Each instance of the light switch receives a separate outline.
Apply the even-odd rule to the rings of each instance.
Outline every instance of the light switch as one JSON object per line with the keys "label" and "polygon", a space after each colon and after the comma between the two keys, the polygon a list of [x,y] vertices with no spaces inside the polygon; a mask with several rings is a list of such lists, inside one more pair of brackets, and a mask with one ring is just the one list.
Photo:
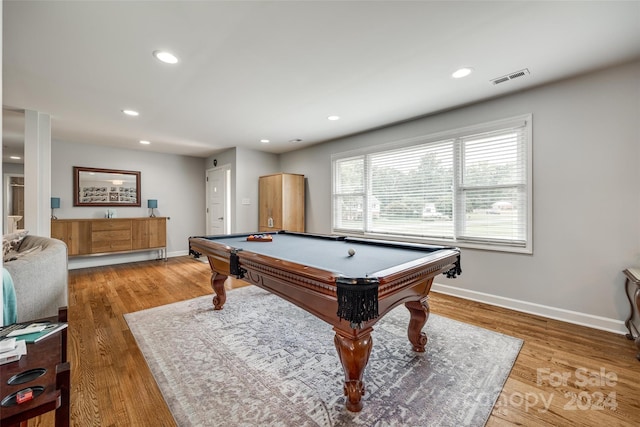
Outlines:
{"label": "light switch", "polygon": [[242,205],[250,205],[250,199],[248,198],[243,198],[242,201]]}

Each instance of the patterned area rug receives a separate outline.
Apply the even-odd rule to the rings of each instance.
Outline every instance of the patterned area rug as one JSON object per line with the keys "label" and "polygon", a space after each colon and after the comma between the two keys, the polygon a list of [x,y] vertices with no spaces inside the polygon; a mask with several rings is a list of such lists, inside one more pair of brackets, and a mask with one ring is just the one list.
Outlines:
{"label": "patterned area rug", "polygon": [[345,410],[343,393],[343,372],[333,342],[334,333],[329,325],[280,298],[253,286],[229,291],[224,310],[213,312],[210,296],[199,298],[124,315],[176,421],[181,426],[483,426],[490,414],[522,345],[522,340],[431,314],[424,330],[428,336],[427,351],[421,354],[413,352],[406,336],[409,312],[401,305],[388,314],[374,327],[372,353],[364,375],[366,391],[363,410],[356,414]]}

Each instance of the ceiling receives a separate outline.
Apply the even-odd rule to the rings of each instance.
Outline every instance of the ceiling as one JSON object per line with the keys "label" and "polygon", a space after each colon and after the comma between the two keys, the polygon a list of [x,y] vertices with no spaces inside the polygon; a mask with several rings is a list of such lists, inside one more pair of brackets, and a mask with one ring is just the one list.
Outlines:
{"label": "ceiling", "polygon": [[[3,1],[3,96],[4,116],[3,144],[7,153],[21,144],[24,121],[16,111],[27,109],[52,114],[52,139],[204,157],[234,146],[279,153],[518,91],[600,68],[640,58],[640,2],[448,1],[292,1],[125,1],[121,2]],[[180,58],[178,64],[167,65],[153,58],[152,51],[166,48]],[[490,80],[527,68],[530,74],[494,86]],[[461,67],[472,67],[475,71],[464,79],[452,79],[451,73]],[[139,117],[124,116],[122,109],[137,109]],[[341,120],[327,121],[328,115],[339,115]],[[150,146],[138,144],[141,138],[151,142]]]}

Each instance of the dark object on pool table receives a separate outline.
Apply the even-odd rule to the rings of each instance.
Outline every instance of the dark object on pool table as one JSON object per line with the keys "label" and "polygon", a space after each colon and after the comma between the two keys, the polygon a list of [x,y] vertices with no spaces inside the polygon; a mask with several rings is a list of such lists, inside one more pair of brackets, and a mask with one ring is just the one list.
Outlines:
{"label": "dark object on pool table", "polygon": [[260,234],[256,235],[251,235],[246,238],[247,241],[268,242],[272,242],[272,236],[268,234]]}

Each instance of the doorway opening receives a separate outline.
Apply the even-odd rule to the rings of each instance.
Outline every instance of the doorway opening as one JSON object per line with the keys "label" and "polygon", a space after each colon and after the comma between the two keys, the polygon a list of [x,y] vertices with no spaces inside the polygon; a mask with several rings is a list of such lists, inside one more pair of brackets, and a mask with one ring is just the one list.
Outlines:
{"label": "doorway opening", "polygon": [[18,231],[24,229],[24,176],[16,174],[5,174],[4,179],[5,184],[4,199],[4,228],[3,233],[6,234],[13,233]]}

